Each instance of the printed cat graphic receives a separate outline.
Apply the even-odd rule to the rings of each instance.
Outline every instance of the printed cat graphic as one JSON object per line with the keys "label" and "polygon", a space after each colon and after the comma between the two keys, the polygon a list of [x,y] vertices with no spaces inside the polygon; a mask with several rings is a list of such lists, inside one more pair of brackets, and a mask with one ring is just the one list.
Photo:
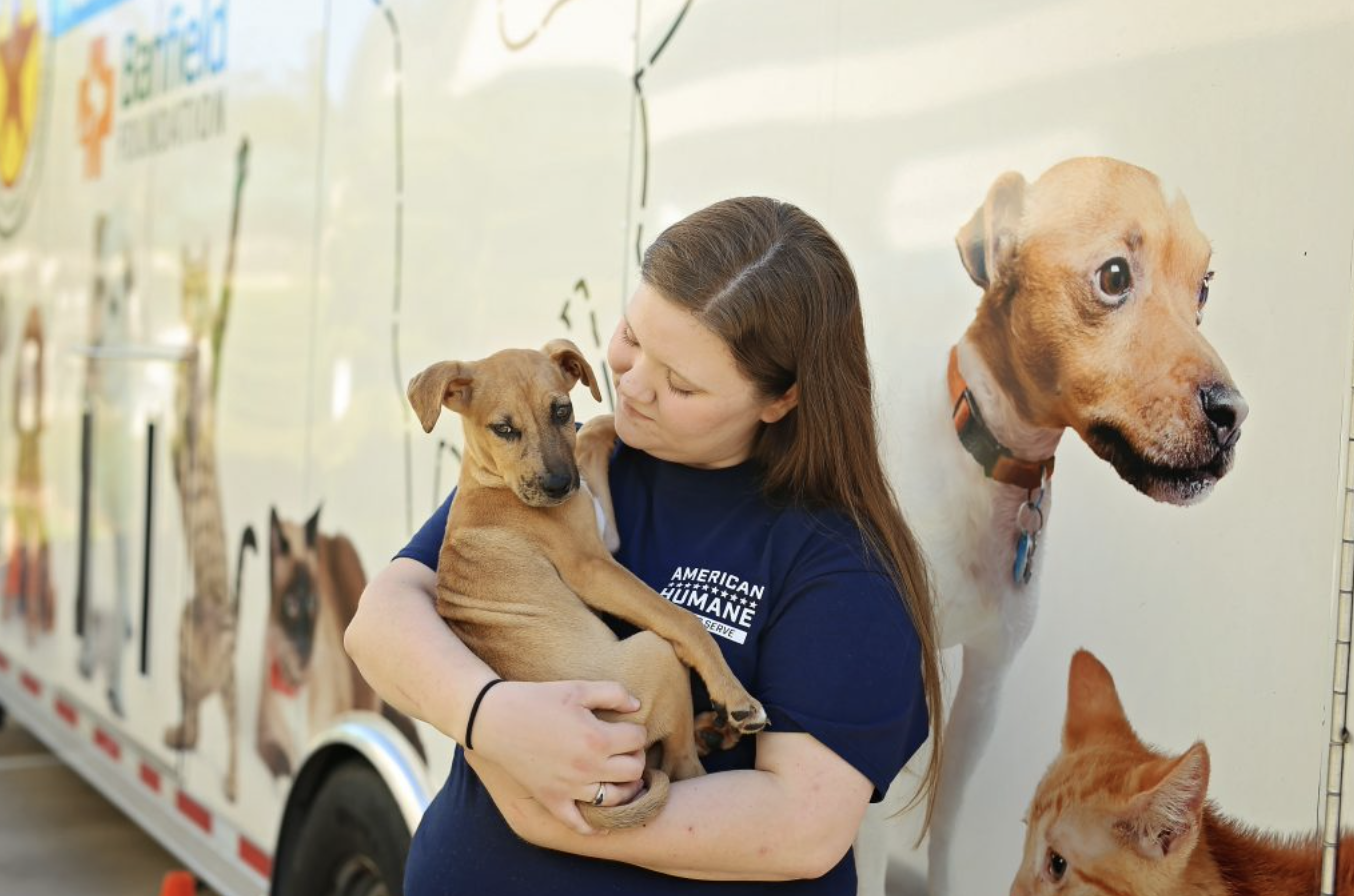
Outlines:
{"label": "printed cat graphic", "polygon": [[190,352],[180,365],[176,391],[176,428],[171,449],[174,477],[180,499],[194,594],[183,610],[179,634],[179,671],[183,722],[165,731],[164,742],[174,750],[194,749],[198,741],[200,704],[213,694],[220,694],[226,716],[229,757],[224,789],[229,801],[236,797],[239,741],[235,654],[237,636],[239,571],[245,549],[256,547],[252,529],[245,529],[239,551],[235,593],[231,592],[228,576],[227,546],[216,453],[215,414],[219,390],[222,346],[232,298],[233,276],[243,186],[247,174],[248,140],[243,140],[238,151],[233,210],[220,300],[214,306],[210,298],[205,258],[198,261],[183,253],[182,314],[190,335]]}
{"label": "printed cat graphic", "polygon": [[[1010,896],[1178,896],[1310,896],[1320,891],[1321,848],[1316,837],[1285,837],[1263,832],[1224,816],[1206,797],[1210,766],[1208,749],[1199,741],[1181,755],[1171,756],[1144,745],[1129,724],[1109,672],[1091,653],[1080,650],[1072,659],[1062,751],[1039,784],[1028,810],[1024,856]],[[1337,894],[1354,896],[1354,834],[1341,839]]]}
{"label": "printed cat graphic", "polygon": [[[257,752],[274,777],[294,775],[308,740],[349,711],[378,712],[394,725],[422,757],[423,749],[417,732],[410,720],[380,700],[343,649],[343,633],[355,613],[367,580],[355,547],[345,535],[319,532],[319,509],[302,525],[279,518],[274,509],[270,515],[269,556],[271,601],[266,637],[256,742]],[[294,700],[304,701],[304,730],[297,731],[297,713],[290,711]]]}

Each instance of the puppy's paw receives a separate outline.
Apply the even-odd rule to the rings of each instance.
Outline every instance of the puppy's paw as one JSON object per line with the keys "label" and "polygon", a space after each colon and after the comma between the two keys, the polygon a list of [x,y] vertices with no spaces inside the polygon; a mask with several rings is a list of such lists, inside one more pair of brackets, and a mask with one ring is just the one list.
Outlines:
{"label": "puppy's paw", "polygon": [[720,716],[726,718],[727,725],[742,734],[756,733],[766,728],[769,723],[765,710],[759,702],[747,695],[744,700],[733,702],[727,707],[718,703],[714,704],[717,712]]}
{"label": "puppy's paw", "polygon": [[722,712],[711,710],[695,715],[694,732],[698,756],[703,758],[717,751],[730,749],[737,744],[741,737],[740,733],[728,724],[727,717]]}

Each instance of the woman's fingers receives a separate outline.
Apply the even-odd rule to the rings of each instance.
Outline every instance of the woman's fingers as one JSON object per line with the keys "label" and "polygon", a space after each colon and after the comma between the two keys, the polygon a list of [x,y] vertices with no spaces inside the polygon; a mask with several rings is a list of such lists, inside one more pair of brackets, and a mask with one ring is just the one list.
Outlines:
{"label": "woman's fingers", "polygon": [[640,701],[630,694],[620,683],[612,681],[577,681],[572,683],[577,689],[576,700],[584,707],[595,710],[610,710],[623,713],[636,712],[640,707]]}
{"label": "woman's fingers", "polygon": [[609,782],[638,782],[643,773],[645,765],[645,752],[641,749],[632,752],[610,756],[606,761],[603,772],[599,777]]}
{"label": "woman's fingers", "polygon": [[572,690],[568,698],[574,705],[588,711],[586,721],[592,731],[592,742],[586,745],[600,756],[606,757],[632,753],[645,748],[647,739],[647,732],[643,725],[632,722],[602,720],[593,715],[596,711],[607,711],[626,714],[637,711],[640,707],[640,701],[631,695],[620,683],[612,681],[574,681],[562,683]]}
{"label": "woman's fingers", "polygon": [[599,753],[611,757],[623,757],[638,754],[642,755],[646,746],[647,732],[643,725],[627,722],[608,722],[597,719],[597,724],[602,727],[602,734],[605,739]]}
{"label": "woman's fingers", "polygon": [[595,833],[594,829],[583,819],[576,802],[564,801],[556,805],[545,805],[545,807],[554,817],[576,833],[586,836]]}
{"label": "woman's fingers", "polygon": [[591,792],[586,798],[579,801],[602,807],[611,807],[623,805],[634,799],[643,789],[643,781],[632,781],[623,783],[603,783],[590,788]]}

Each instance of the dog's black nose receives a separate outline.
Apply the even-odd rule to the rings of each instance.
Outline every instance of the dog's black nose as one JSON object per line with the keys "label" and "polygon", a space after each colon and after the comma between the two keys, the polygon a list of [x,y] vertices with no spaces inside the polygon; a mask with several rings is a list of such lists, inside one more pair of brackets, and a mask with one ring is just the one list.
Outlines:
{"label": "dog's black nose", "polygon": [[542,477],[540,482],[542,490],[546,495],[552,498],[561,498],[568,494],[574,483],[574,477],[567,473],[548,473]]}
{"label": "dog's black nose", "polygon": [[1220,384],[1214,384],[1200,390],[1200,400],[1203,411],[1214,429],[1218,445],[1224,449],[1232,447],[1239,438],[1241,425],[1249,414],[1248,404],[1240,394],[1232,387]]}

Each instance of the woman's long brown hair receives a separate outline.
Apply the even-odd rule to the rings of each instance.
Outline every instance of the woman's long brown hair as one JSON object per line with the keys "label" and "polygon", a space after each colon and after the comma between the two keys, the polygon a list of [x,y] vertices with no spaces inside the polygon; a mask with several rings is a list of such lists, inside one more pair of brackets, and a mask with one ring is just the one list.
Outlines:
{"label": "woman's long brown hair", "polygon": [[646,252],[640,273],[644,281],[675,304],[691,312],[727,344],[741,372],[769,399],[798,385],[798,406],[782,419],[759,429],[751,456],[763,466],[767,497],[807,508],[833,508],[848,515],[890,574],[910,614],[921,645],[923,683],[930,721],[933,757],[908,808],[926,799],[925,826],[929,827],[940,762],[943,723],[940,648],[930,579],[925,559],[902,514],[880,458],[870,371],[856,279],[843,252],[818,221],[789,203],[754,197],[725,200],[695,213],[664,230]]}

